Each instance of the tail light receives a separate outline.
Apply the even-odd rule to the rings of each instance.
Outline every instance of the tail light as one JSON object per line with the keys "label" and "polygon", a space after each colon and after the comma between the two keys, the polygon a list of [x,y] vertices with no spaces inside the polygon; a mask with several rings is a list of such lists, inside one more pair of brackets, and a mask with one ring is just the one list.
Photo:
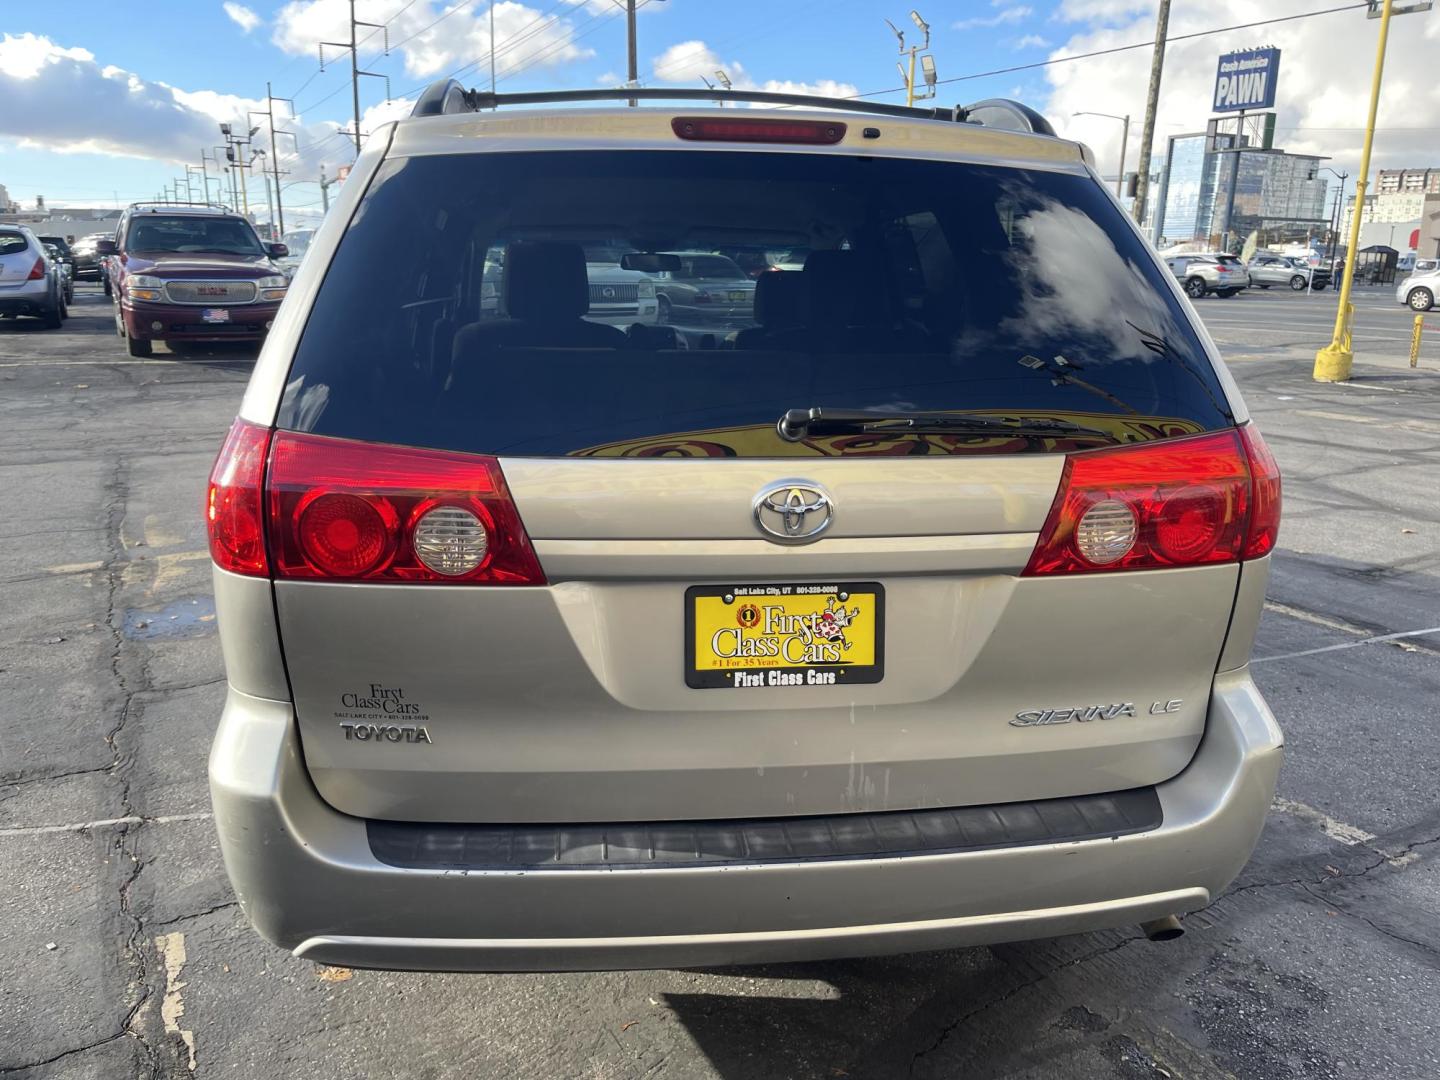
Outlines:
{"label": "tail light", "polygon": [[265,487],[270,545],[276,578],[378,582],[538,585],[546,582],[495,458],[359,442],[283,431],[275,433]]}
{"label": "tail light", "polygon": [[1253,424],[1240,428],[1186,438],[1075,453],[1067,456],[1060,487],[1024,575],[1029,576],[1188,566],[1259,558],[1273,549],[1280,517],[1280,477],[1273,458]]}
{"label": "tail light", "polygon": [[45,276],[45,264],[43,258],[38,258],[28,275],[27,280],[42,280]]}
{"label": "tail light", "polygon": [[227,435],[211,472],[207,493],[206,516],[211,554],[216,565],[230,572],[252,576],[266,576],[268,572],[263,505],[263,485],[265,464],[270,440],[270,429],[236,419]]}

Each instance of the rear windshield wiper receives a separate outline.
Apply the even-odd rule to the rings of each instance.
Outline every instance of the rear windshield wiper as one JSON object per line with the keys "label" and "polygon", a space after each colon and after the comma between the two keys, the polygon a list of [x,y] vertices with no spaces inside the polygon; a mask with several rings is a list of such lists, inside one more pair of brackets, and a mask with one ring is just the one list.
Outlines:
{"label": "rear windshield wiper", "polygon": [[777,434],[786,441],[797,442],[807,437],[852,433],[908,434],[931,433],[966,433],[1044,436],[1065,435],[1090,435],[1113,439],[1112,433],[1059,420],[1047,419],[1024,420],[1014,424],[990,417],[958,414],[894,413],[834,410],[816,407],[790,409],[776,422]]}

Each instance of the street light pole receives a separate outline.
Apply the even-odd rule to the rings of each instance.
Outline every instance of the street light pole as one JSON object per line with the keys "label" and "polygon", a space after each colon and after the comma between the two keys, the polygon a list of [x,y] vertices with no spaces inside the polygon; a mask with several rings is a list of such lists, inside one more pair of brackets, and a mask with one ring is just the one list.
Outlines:
{"label": "street light pole", "polygon": [[1099,112],[1083,111],[1071,114],[1075,116],[1098,116],[1121,121],[1123,125],[1116,189],[1117,197],[1123,197],[1124,167],[1128,142],[1128,136],[1131,124],[1131,116],[1127,114],[1123,116]]}
{"label": "street light pole", "polygon": [[[1365,192],[1367,188],[1390,23],[1395,0],[1382,0],[1376,56],[1360,165],[1356,175],[1355,206],[1349,231],[1345,270],[1340,292],[1331,343],[1317,352],[1313,372],[1315,381],[1334,382],[1349,381],[1353,366],[1353,351],[1351,329],[1352,310],[1350,302]],[[1405,8],[1412,11],[1429,9],[1429,3],[1417,4],[1407,2]]]}

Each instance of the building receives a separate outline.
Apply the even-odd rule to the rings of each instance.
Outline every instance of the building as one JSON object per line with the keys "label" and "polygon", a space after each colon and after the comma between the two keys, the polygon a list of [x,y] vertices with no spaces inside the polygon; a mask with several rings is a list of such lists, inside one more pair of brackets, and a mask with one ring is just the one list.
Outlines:
{"label": "building", "polygon": [[1440,194],[1440,169],[1413,169],[1409,170],[1379,170],[1374,191],[1379,194],[1406,193]]}
{"label": "building", "polygon": [[1157,248],[1197,241],[1218,249],[1239,251],[1250,233],[1258,233],[1259,246],[1324,237],[1332,226],[1325,206],[1326,182],[1318,176],[1322,158],[1265,149],[1214,150],[1205,132],[1171,136],[1156,196],[1155,236]]}
{"label": "building", "polygon": [[19,210],[19,205],[11,200],[8,191],[4,185],[0,183],[0,214]]}

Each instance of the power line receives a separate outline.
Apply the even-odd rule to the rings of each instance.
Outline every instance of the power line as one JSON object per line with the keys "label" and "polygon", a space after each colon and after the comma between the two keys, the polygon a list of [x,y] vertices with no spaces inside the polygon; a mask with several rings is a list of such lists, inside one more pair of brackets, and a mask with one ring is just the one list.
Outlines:
{"label": "power line", "polygon": [[[1047,60],[938,80],[938,84],[950,84],[1047,67],[1062,63],[1105,56],[1154,46],[1153,38],[1141,42],[1083,53],[1051,58]],[[1176,35],[1169,35],[1167,40],[1171,43],[1235,31],[1370,7],[1369,2],[1359,2],[1331,8]],[[904,86],[849,95],[848,98],[865,98],[905,92]]]}

